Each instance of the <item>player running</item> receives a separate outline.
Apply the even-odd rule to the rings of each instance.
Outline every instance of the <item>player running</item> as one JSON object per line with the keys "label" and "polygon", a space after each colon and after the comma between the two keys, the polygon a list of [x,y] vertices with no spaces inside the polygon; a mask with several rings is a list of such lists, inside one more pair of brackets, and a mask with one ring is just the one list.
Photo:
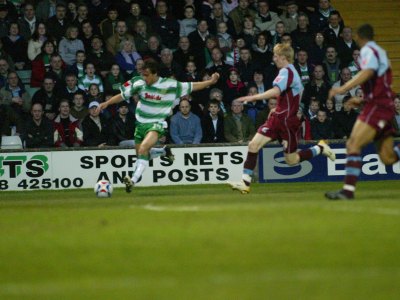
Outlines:
{"label": "player running", "polygon": [[165,135],[166,119],[170,114],[173,107],[178,104],[180,98],[194,91],[200,90],[216,83],[220,77],[218,73],[212,74],[211,79],[201,82],[180,82],[170,78],[163,78],[158,76],[158,63],[153,60],[147,60],[144,64],[142,77],[134,77],[125,83],[121,88],[121,93],[112,97],[97,108],[100,111],[110,105],[115,104],[123,100],[127,100],[135,94],[139,95],[139,101],[136,108],[135,114],[136,118],[135,141],[135,145],[137,157],[136,167],[132,179],[128,175],[123,179],[126,187],[126,192],[131,192],[132,188],[140,179],[144,171],[149,166],[149,160],[159,156],[172,156],[169,148],[158,149],[152,148],[158,142],[159,138]]}
{"label": "player running", "polygon": [[297,151],[298,144],[297,133],[300,127],[300,121],[297,116],[303,87],[299,76],[293,64],[294,50],[289,44],[277,44],[274,48],[274,53],[273,60],[280,72],[273,82],[273,87],[265,92],[257,95],[241,97],[234,101],[246,102],[265,99],[278,98],[277,108],[270,111],[270,115],[265,123],[259,127],[257,132],[253,139],[249,142],[247,158],[245,162],[241,181],[229,183],[232,189],[245,194],[250,192],[250,185],[254,169],[256,165],[259,150],[266,144],[278,139],[283,146],[285,160],[288,165],[295,165],[302,161],[310,159],[320,154],[327,156],[331,161],[335,160],[335,155],[327,144],[323,141],[308,149]]}
{"label": "player running", "polygon": [[361,171],[362,162],[360,154],[363,147],[374,141],[381,161],[386,165],[391,165],[400,160],[400,150],[399,145],[394,147],[393,136],[394,130],[391,123],[395,115],[394,100],[395,96],[391,88],[392,78],[392,74],[389,61],[386,52],[373,41],[374,35],[373,27],[368,24],[361,25],[357,32],[357,42],[361,48],[360,57],[359,57],[361,70],[354,78],[342,86],[330,89],[329,98],[331,98],[338,94],[344,94],[352,88],[358,85],[362,85],[365,99],[353,98],[347,102],[355,107],[365,104],[352,130],[352,132],[346,144],[347,151],[346,174],[344,180],[344,186],[340,191],[328,192],[324,195],[330,200],[353,199],[357,181]]}

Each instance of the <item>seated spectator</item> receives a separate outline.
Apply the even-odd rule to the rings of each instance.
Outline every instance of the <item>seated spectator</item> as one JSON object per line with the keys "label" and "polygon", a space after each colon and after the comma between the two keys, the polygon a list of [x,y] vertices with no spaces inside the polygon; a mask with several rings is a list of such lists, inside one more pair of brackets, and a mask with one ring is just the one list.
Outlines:
{"label": "seated spectator", "polygon": [[211,99],[207,105],[208,113],[204,115],[201,119],[202,131],[203,134],[202,143],[221,143],[225,141],[224,136],[224,119],[219,106],[219,101],[215,99]]}
{"label": "seated spectator", "polygon": [[351,99],[350,95],[343,98],[343,106],[341,110],[335,114],[332,121],[335,138],[342,139],[346,139],[350,137],[350,134],[355,123],[358,115],[351,107],[347,102]]}
{"label": "seated spectator", "polygon": [[118,16],[118,12],[115,6],[114,5],[110,5],[107,10],[107,18],[101,21],[100,25],[99,23],[100,32],[102,36],[105,40],[109,39],[115,33],[116,25],[117,27]]}
{"label": "seated spectator", "polygon": [[92,39],[93,39],[95,35],[94,33],[93,26],[89,20],[82,21],[81,28],[79,37],[82,42],[83,42],[85,50],[85,53],[90,53],[92,46]]}
{"label": "seated spectator", "polygon": [[[339,94],[335,96],[335,107],[336,111],[340,111],[342,108],[343,104],[343,100],[345,96],[350,95],[351,97],[355,96],[355,92],[359,87],[358,85],[350,90],[345,94]],[[334,83],[332,87],[335,88],[339,87],[343,85],[351,79],[351,74],[350,70],[346,67],[345,67],[341,69],[340,74],[340,80]]]}
{"label": "seated spectator", "polygon": [[211,100],[216,100],[218,101],[220,110],[222,115],[225,116],[228,112],[228,108],[225,107],[223,97],[223,91],[217,88],[211,88],[209,92],[209,97],[207,97]]}
{"label": "seated spectator", "polygon": [[253,75],[255,71],[256,67],[252,59],[250,49],[245,47],[239,50],[239,55],[240,57],[238,63],[235,64],[235,66],[238,70],[242,81],[245,85],[246,87],[253,79]]}
{"label": "seated spectator", "polygon": [[334,9],[331,5],[330,0],[319,0],[318,3],[318,7],[311,16],[311,26],[317,31],[322,31],[326,28],[328,27],[329,21],[329,17],[331,13]]}
{"label": "seated spectator", "polygon": [[116,63],[120,66],[121,70],[122,70],[128,74],[131,74],[136,71],[136,61],[142,57],[140,55],[136,50],[133,42],[129,40],[126,40],[121,42],[120,49],[115,58]]}
{"label": "seated spectator", "polygon": [[32,61],[41,53],[43,44],[48,38],[47,33],[47,29],[45,23],[41,22],[37,23],[36,28],[34,32],[28,42],[28,46],[27,53],[29,60]]}
{"label": "seated spectator", "polygon": [[230,107],[233,100],[242,96],[246,95],[247,91],[246,87],[245,86],[241,81],[240,79],[238,70],[233,67],[229,69],[228,78],[224,86],[224,101],[225,107]]}
{"label": "seated spectator", "polygon": [[313,43],[310,48],[309,53],[309,62],[313,65],[322,65],[324,59],[326,54],[326,45],[324,36],[322,32],[316,32],[314,36],[314,40]]}
{"label": "seated spectator", "polygon": [[41,49],[41,53],[31,62],[32,68],[31,81],[30,83],[31,87],[39,87],[42,85],[45,75],[50,69],[50,59],[52,55],[56,53],[55,48],[55,41],[48,39],[43,44]]}
{"label": "seated spectator", "polygon": [[256,41],[252,46],[252,56],[254,63],[258,66],[263,69],[272,62],[272,48],[271,50],[269,46],[270,40],[270,35],[265,32],[261,32],[257,37]]}
{"label": "seated spectator", "polygon": [[152,26],[155,32],[160,36],[161,40],[161,44],[165,47],[171,49],[175,49],[179,39],[179,24],[172,14],[168,12],[167,0],[158,0],[156,4],[156,14],[152,20]]}
{"label": "seated spectator", "polygon": [[53,147],[53,129],[52,124],[50,120],[44,117],[44,112],[43,107],[40,103],[32,104],[31,113],[31,117],[26,121],[25,128],[24,136],[23,140],[25,141],[26,148],[48,148]]}
{"label": "seated spectator", "polygon": [[75,94],[79,92],[84,93],[84,91],[80,90],[78,87],[78,80],[75,74],[73,73],[67,73],[67,75],[65,77],[65,88],[59,93],[61,98],[66,99],[67,99],[72,103],[73,98]]}
{"label": "seated spectator", "polygon": [[255,133],[255,128],[250,117],[243,113],[244,108],[243,103],[236,100],[233,100],[231,107],[231,112],[225,117],[224,122],[224,136],[226,141],[232,143],[240,143],[247,142],[251,140]]}
{"label": "seated spectator", "polygon": [[90,51],[87,52],[87,60],[93,63],[93,64],[95,68],[100,74],[103,78],[107,75],[110,69],[112,64],[115,63],[113,55],[103,47],[103,43],[102,39],[98,36],[94,36],[91,42],[91,46]]}
{"label": "seated spectator", "polygon": [[188,37],[184,36],[180,37],[177,50],[173,53],[173,60],[179,64],[181,67],[186,66],[189,61],[193,61],[193,63],[196,59],[196,55],[195,52],[191,49],[190,48],[190,43]]}
{"label": "seated spectator", "polygon": [[317,116],[312,120],[311,121],[311,126],[312,138],[315,140],[328,139],[332,139],[334,136],[334,134],[331,121],[327,119],[326,112],[323,110],[318,110]]}
{"label": "seated spectator", "polygon": [[304,90],[302,96],[301,104],[305,112],[308,110],[311,98],[317,98],[323,106],[328,96],[329,91],[331,87],[329,83],[325,79],[325,73],[323,67],[320,65],[316,65],[314,68],[312,77],[311,81],[305,85]]}
{"label": "seated spectator", "polygon": [[314,27],[310,27],[309,22],[308,16],[304,13],[299,13],[298,16],[298,28],[291,32],[291,36],[294,50],[295,49],[301,49],[310,50],[311,45],[313,45],[314,37],[314,30],[313,32]]}
{"label": "seated spectator", "polygon": [[216,87],[223,89],[226,81],[228,78],[228,74],[229,70],[232,66],[227,64],[224,60],[224,55],[221,49],[217,47],[216,47],[211,50],[211,62],[206,66],[206,70],[211,74],[217,72],[220,74],[220,77],[217,83],[216,82]]}
{"label": "seated spectator", "polygon": [[76,55],[77,51],[85,51],[85,49],[83,43],[79,38],[78,40],[78,29],[75,25],[70,25],[66,30],[66,32],[65,37],[63,37],[59,44],[59,53],[62,59],[65,63],[68,66],[72,66],[76,61]]}
{"label": "seated spectator", "polygon": [[80,124],[83,120],[89,113],[87,107],[83,104],[85,104],[85,96],[84,92],[81,91],[74,93],[72,101],[73,105],[70,111],[71,115],[75,118],[78,119]]}
{"label": "seated spectator", "polygon": [[349,64],[348,67],[351,73],[352,79],[361,69],[359,62],[360,50],[358,49],[354,49],[352,55],[352,60]]}
{"label": "seated spectator", "polygon": [[342,64],[346,65],[351,63],[354,58],[353,59],[353,54],[355,50],[359,50],[359,48],[356,43],[353,39],[352,33],[352,29],[349,27],[344,27],[342,32],[342,36],[338,39],[337,45],[337,49],[339,57],[342,63]]}
{"label": "seated spectator", "polygon": [[196,30],[197,25],[197,21],[194,17],[195,10],[193,6],[191,5],[186,5],[184,8],[184,14],[185,18],[181,20],[179,20],[180,29],[179,31],[179,35],[180,37],[185,36],[187,37],[190,33]]}
{"label": "seated spectator", "polygon": [[313,72],[313,68],[311,64],[309,64],[308,59],[308,54],[306,50],[302,49],[300,49],[297,53],[297,59],[294,64],[295,67],[297,71],[300,76],[303,86],[304,86],[311,81],[311,77]]}
{"label": "seated spectator", "polygon": [[129,111],[128,102],[123,101],[118,104],[118,114],[114,118],[112,122],[112,131],[117,145],[127,147],[134,147],[135,145],[134,137],[135,127],[135,116]]}
{"label": "seated spectator", "polygon": [[57,42],[58,44],[64,35],[65,36],[66,29],[67,29],[70,23],[68,19],[66,17],[66,8],[64,3],[60,2],[56,4],[56,11],[54,16],[50,17],[47,21],[47,26],[49,33],[50,36],[54,37]]}
{"label": "seated spectator", "polygon": [[0,88],[4,87],[6,85],[7,81],[8,73],[10,72],[10,68],[8,63],[6,59],[2,58],[0,58]]}
{"label": "seated spectator", "polygon": [[257,129],[266,122],[270,114],[271,110],[275,109],[277,106],[277,99],[273,98],[269,98],[267,104],[263,109],[264,110],[259,111],[256,117],[255,128]]}
{"label": "seated spectator", "polygon": [[291,1],[285,1],[286,11],[280,15],[280,18],[284,24],[286,29],[286,32],[290,33],[296,29],[298,24],[297,22],[298,14],[298,6],[295,1],[291,0]]}
{"label": "seated spectator", "polygon": [[84,70],[84,63],[86,60],[86,55],[84,51],[82,50],[78,50],[76,53],[76,60],[74,64],[68,67],[67,72],[75,74],[78,79],[84,76],[85,75]]}
{"label": "seated spectator", "polygon": [[32,104],[39,103],[41,104],[44,110],[44,113],[47,118],[52,121],[56,117],[59,106],[59,101],[57,93],[55,89],[55,83],[53,77],[45,77],[43,81],[42,87],[37,91],[35,93],[32,98]]}
{"label": "seated spectator", "polygon": [[311,127],[311,123],[303,113],[303,112],[300,106],[299,109],[297,113],[297,116],[301,123],[300,127],[297,134],[299,140],[312,140]]}
{"label": "seated spectator", "polygon": [[148,45],[148,40],[153,34],[148,27],[147,23],[146,22],[142,20],[138,20],[136,24],[135,25],[133,34],[134,38],[134,42],[136,47],[136,49],[140,54],[149,50]]}
{"label": "seated spectator", "polygon": [[[23,124],[22,120],[18,115],[9,105],[3,104],[0,103],[0,137],[3,136],[22,135],[23,131]],[[15,128],[15,132],[13,132],[13,128]]]}
{"label": "seated spectator", "polygon": [[[256,68],[253,74],[252,82],[248,85],[251,86],[255,86],[257,89],[257,93],[261,94],[267,90],[269,90],[268,89],[265,83],[263,70],[259,68]],[[263,99],[265,100],[257,101],[256,100],[256,104],[259,110],[260,110],[264,109],[267,105],[267,99]]]}
{"label": "seated spectator", "polygon": [[285,24],[281,21],[278,21],[275,28],[275,33],[272,34],[271,41],[271,47],[273,50],[273,48],[276,44],[281,43],[281,40],[283,36],[286,32]]}
{"label": "seated spectator", "polygon": [[227,32],[227,24],[224,22],[222,22],[218,24],[217,31],[217,36],[219,44],[219,46],[224,53],[226,54],[232,50],[233,46],[233,40],[232,36],[228,33]]}
{"label": "seated spectator", "polygon": [[335,10],[331,11],[328,20],[328,26],[325,28],[324,33],[325,39],[328,46],[332,46],[336,48],[337,50],[338,44],[338,43],[342,35],[343,27],[341,23],[342,20],[339,12]]}
{"label": "seated spectator", "polygon": [[335,48],[330,46],[328,48],[327,46],[325,58],[323,62],[323,66],[325,70],[325,73],[327,77],[330,84],[332,85],[337,81],[339,80],[340,72],[341,61],[340,60],[337,56],[337,52]]}
{"label": "seated spectator", "polygon": [[[254,125],[255,123],[258,112],[262,111],[263,106],[257,106],[258,102],[259,102],[263,103],[260,101],[254,101],[252,102],[248,102],[244,103],[244,110],[246,114],[250,117],[253,123]],[[247,95],[251,96],[254,95],[258,94],[257,87],[253,85],[252,85],[248,87],[248,91]]]}
{"label": "seated spectator", "polygon": [[[82,28],[82,26],[83,22],[88,21],[88,13],[89,13],[87,4],[83,3],[78,3],[77,5],[75,17],[70,18],[68,19],[72,20],[72,24],[78,28],[80,31]],[[71,2],[73,1],[69,1],[69,5]]]}
{"label": "seated spectator", "polygon": [[18,76],[16,72],[13,71],[8,73],[6,85],[0,89],[0,103],[8,105],[23,119],[29,113],[31,106],[31,99],[28,93],[26,92],[24,87],[20,81]]}
{"label": "seated spectator", "polygon": [[119,50],[120,45],[122,41],[129,40],[133,42],[134,42],[134,39],[132,35],[127,32],[127,29],[126,22],[122,20],[118,20],[117,23],[116,28],[116,32],[110,37],[106,40],[106,47],[109,52],[113,55],[115,56]]}
{"label": "seated spectator", "polygon": [[[151,31],[151,20],[146,14],[142,14],[142,10],[140,5],[138,3],[132,2],[130,8],[130,13],[125,19],[128,29],[129,32],[135,36],[135,29],[137,25],[139,22],[143,22],[146,27],[148,31]],[[136,47],[138,51],[141,51],[138,44],[135,39],[135,41]]]}
{"label": "seated spectator", "polygon": [[83,134],[79,127],[79,120],[73,117],[70,113],[70,107],[68,99],[61,99],[59,106],[59,115],[55,118],[53,122],[54,132],[53,136],[54,138],[54,143],[55,147],[67,148],[68,147],[78,147],[82,145],[83,139]]}
{"label": "seated spectator", "polygon": [[202,3],[200,8],[202,17],[205,18],[210,18],[211,14],[212,14],[213,4],[216,1],[214,0],[204,0]]}
{"label": "seated spectator", "polygon": [[100,91],[99,86],[99,85],[95,83],[91,83],[89,86],[87,97],[88,101],[88,103],[95,101],[101,103],[104,101],[104,96],[102,92]]}
{"label": "seated spectator", "polygon": [[1,39],[4,51],[10,55],[14,63],[15,68],[18,70],[22,70],[27,68],[28,57],[27,56],[27,42],[20,34],[19,30],[19,26],[17,22],[10,22],[9,28],[8,35],[2,38]]}
{"label": "seated spectator", "polygon": [[100,77],[95,73],[96,71],[94,64],[88,61],[85,65],[85,76],[79,79],[79,83],[78,87],[82,90],[83,90],[87,93],[89,93],[89,88],[92,83],[97,84],[101,93],[104,92],[104,89],[102,81]]}
{"label": "seated spectator", "polygon": [[270,32],[275,30],[276,24],[277,22],[281,21],[278,15],[274,12],[270,11],[269,3],[268,0],[259,0],[258,3],[258,13],[255,18],[255,25],[262,31],[268,31]]}
{"label": "seated spectator", "polygon": [[255,18],[250,15],[246,15],[245,17],[244,15],[243,28],[241,33],[239,36],[244,39],[247,48],[248,47],[252,47],[250,46],[256,43],[256,41],[257,37],[260,32],[260,30],[255,24]]}
{"label": "seated spectator", "polygon": [[161,51],[161,62],[160,66],[159,75],[162,77],[175,78],[179,79],[183,77],[183,73],[182,66],[181,66],[173,60],[173,53],[171,49],[165,48]]}
{"label": "seated spectator", "polygon": [[336,112],[334,99],[330,98],[326,100],[325,105],[325,109],[327,116],[327,117],[331,122],[334,119],[337,112]]}
{"label": "seated spectator", "polygon": [[170,134],[172,142],[179,145],[184,144],[199,144],[202,139],[202,131],[200,119],[199,117],[191,112],[191,106],[189,101],[185,99],[182,99],[179,104],[179,111],[171,117],[170,126]]}
{"label": "seated spectator", "polygon": [[92,146],[103,147],[107,145],[114,145],[112,133],[111,125],[105,117],[97,112],[97,107],[99,106],[99,102],[93,101],[89,105],[89,113],[82,122],[83,140],[83,145],[88,146]]}
{"label": "seated spectator", "polygon": [[37,22],[35,14],[34,5],[31,3],[20,3],[22,2],[26,2],[21,0],[17,0],[19,7],[19,12],[23,12],[21,16],[18,20],[18,25],[20,29],[20,35],[26,40],[24,41],[29,41],[31,37],[35,30],[36,24]]}
{"label": "seated spectator", "polygon": [[148,50],[141,53],[140,54],[144,60],[149,59],[149,58],[153,59],[159,63],[161,62],[161,51],[162,49],[159,38],[157,35],[151,35],[148,39]]}
{"label": "seated spectator", "polygon": [[239,0],[238,6],[233,9],[232,9],[228,15],[231,19],[233,23],[235,30],[235,34],[238,35],[241,33],[243,28],[242,25],[244,21],[244,16],[251,15],[254,19],[256,16],[257,12],[250,7],[249,6],[249,1],[247,0]]}
{"label": "seated spectator", "polygon": [[394,125],[396,132],[395,131],[395,136],[398,137],[400,136],[400,96],[399,94],[395,97],[394,101],[395,109],[395,116]]}
{"label": "seated spectator", "polygon": [[305,112],[305,116],[311,121],[315,118],[316,118],[319,110],[321,110],[320,103],[316,98],[311,97],[310,102],[309,109]]}
{"label": "seated spectator", "polygon": [[185,68],[185,73],[183,76],[183,81],[188,82],[192,82],[201,81],[199,76],[197,72],[197,68],[195,62],[193,61],[188,61]]}
{"label": "seated spectator", "polygon": [[126,80],[122,73],[118,64],[114,63],[111,67],[110,71],[106,77],[105,81],[104,82],[104,88],[106,92],[114,94],[120,92],[120,88],[123,83],[125,83]]}
{"label": "seated spectator", "polygon": [[[224,9],[223,8],[223,4],[218,2],[215,2],[212,7],[212,11],[210,17],[206,19],[209,27],[209,30],[210,34],[215,35],[217,34],[217,27],[220,22],[224,22],[227,24],[228,28],[228,33],[234,36],[235,36],[235,30],[233,22],[230,17],[228,17],[229,12],[228,12]],[[254,20],[253,18],[253,22],[254,24]]]}

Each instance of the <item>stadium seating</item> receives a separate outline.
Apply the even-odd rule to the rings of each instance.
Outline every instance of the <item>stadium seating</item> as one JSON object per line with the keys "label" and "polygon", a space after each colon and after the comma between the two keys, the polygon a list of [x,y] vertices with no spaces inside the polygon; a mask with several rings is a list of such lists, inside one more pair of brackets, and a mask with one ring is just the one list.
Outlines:
{"label": "stadium seating", "polygon": [[1,141],[1,149],[23,149],[23,147],[21,139],[19,136],[2,136]]}

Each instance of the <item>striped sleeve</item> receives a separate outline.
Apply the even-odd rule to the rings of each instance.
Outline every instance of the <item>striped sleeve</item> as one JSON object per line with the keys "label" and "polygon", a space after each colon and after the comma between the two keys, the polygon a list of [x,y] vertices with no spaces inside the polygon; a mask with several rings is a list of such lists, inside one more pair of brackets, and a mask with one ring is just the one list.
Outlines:
{"label": "striped sleeve", "polygon": [[144,81],[139,77],[135,77],[121,85],[120,89],[122,97],[125,100],[127,100],[139,91],[142,86],[144,85]]}
{"label": "striped sleeve", "polygon": [[180,98],[187,95],[191,94],[192,90],[192,82],[177,82],[176,91],[176,97],[179,98]]}

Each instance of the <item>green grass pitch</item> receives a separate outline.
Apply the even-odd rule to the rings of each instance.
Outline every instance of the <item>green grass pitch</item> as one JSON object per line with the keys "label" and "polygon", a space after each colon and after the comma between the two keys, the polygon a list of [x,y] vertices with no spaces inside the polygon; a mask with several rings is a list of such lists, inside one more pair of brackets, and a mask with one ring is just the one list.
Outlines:
{"label": "green grass pitch", "polygon": [[323,191],[339,188],[341,183],[259,184],[253,185],[251,194],[243,195],[233,192],[226,185],[209,185],[137,188],[130,195],[117,188],[110,199],[97,199],[92,190],[17,192],[0,192],[0,299],[248,299],[400,299],[400,185],[398,181],[359,182],[356,201],[328,202],[323,197]]}

